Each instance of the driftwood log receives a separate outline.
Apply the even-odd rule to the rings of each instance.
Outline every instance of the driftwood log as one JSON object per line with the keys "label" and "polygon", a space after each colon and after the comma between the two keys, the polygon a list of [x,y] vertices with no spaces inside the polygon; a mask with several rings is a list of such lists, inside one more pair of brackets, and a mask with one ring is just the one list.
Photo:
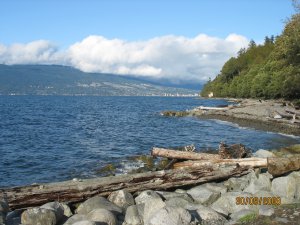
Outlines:
{"label": "driftwood log", "polygon": [[250,172],[250,168],[246,166],[231,165],[229,166],[210,165],[199,168],[176,169],[159,171],[128,175],[121,175],[113,177],[107,177],[83,180],[81,182],[77,181],[70,181],[19,187],[4,189],[0,189],[0,197],[5,197],[8,201],[11,210],[41,205],[48,202],[55,201],[59,201],[73,203],[83,201],[95,195],[107,196],[112,192],[122,189],[126,189],[130,192],[140,191],[150,189],[165,189],[220,180],[223,180],[233,176],[241,176]]}
{"label": "driftwood log", "polygon": [[173,168],[177,169],[180,168],[185,168],[200,167],[214,165],[234,165],[238,164],[241,166],[248,166],[254,168],[267,168],[268,162],[267,158],[245,158],[241,159],[226,159],[212,160],[188,161],[178,162],[173,165]]}
{"label": "driftwood log", "polygon": [[299,170],[300,168],[300,157],[284,158],[279,157],[269,158],[256,158],[252,157],[254,158],[234,159],[223,159],[219,160],[201,161],[189,161],[179,162],[174,164],[173,167],[177,169],[180,168],[187,168],[198,167],[200,168],[204,166],[217,165],[234,165],[238,164],[241,166],[248,166],[254,168],[267,168],[269,173],[273,175],[274,176],[279,176],[286,173],[293,171]]}
{"label": "driftwood log", "polygon": [[287,109],[285,109],[285,113],[286,112],[293,115],[295,114],[296,116],[300,116],[300,112],[298,111]]}
{"label": "driftwood log", "polygon": [[220,155],[216,154],[200,153],[185,151],[181,151],[173,150],[169,149],[159,148],[154,147],[151,152],[151,155],[154,156],[169,158],[174,159],[178,159],[197,160],[214,160],[221,159]]}

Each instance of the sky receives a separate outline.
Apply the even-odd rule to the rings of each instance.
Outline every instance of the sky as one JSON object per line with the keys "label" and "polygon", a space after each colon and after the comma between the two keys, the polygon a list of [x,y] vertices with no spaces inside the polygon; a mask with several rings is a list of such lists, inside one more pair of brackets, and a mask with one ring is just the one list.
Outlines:
{"label": "sky", "polygon": [[148,76],[159,79],[164,78],[179,82],[183,80],[202,81],[217,75],[225,61],[236,54],[239,49],[247,46],[250,39],[254,40],[258,43],[262,43],[265,36],[276,35],[280,34],[284,26],[284,21],[294,13],[292,5],[290,0],[84,0],[1,0],[0,5],[0,63],[9,64],[58,64],[72,66],[86,72],[100,72],[122,74],[132,74],[138,76]]}

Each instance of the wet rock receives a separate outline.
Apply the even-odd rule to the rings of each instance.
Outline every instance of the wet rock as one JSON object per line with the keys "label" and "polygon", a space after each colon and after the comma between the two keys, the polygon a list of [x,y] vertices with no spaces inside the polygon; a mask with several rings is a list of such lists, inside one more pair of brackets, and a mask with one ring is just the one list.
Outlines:
{"label": "wet rock", "polygon": [[252,194],[243,192],[228,192],[224,194],[217,200],[217,201],[212,204],[211,208],[220,213],[226,216],[228,216],[228,215],[241,210],[246,209],[256,210],[257,206],[246,204],[239,204],[237,203],[237,199],[247,198],[248,197],[252,197]]}
{"label": "wet rock", "polygon": [[77,209],[77,213],[87,215],[87,214],[95,209],[103,208],[108,210],[115,214],[117,216],[121,214],[122,214],[122,209],[118,206],[111,202],[106,199],[106,198],[98,196],[96,196],[87,200],[81,204],[79,206]]}
{"label": "wet rock", "polygon": [[269,206],[262,205],[264,206],[260,206],[259,209],[259,215],[266,216],[271,216],[273,215],[275,211],[273,207]]}
{"label": "wet rock", "polygon": [[57,222],[55,213],[53,210],[42,208],[30,208],[32,209],[28,209],[22,213],[21,220],[22,224],[35,225],[56,225]]}
{"label": "wet rock", "polygon": [[198,218],[196,218],[201,224],[202,225],[222,225],[226,223],[227,221],[224,217],[212,209],[208,207],[203,206],[199,206],[196,212],[198,216]]}
{"label": "wet rock", "polygon": [[246,192],[252,193],[253,194],[259,191],[270,191],[271,189],[271,181],[272,175],[271,175],[268,173],[262,173],[264,174],[259,174],[257,179],[251,179],[250,182],[249,186],[248,186],[243,190]]}
{"label": "wet rock", "polygon": [[76,214],[72,216],[63,224],[66,225],[72,225],[77,222],[83,221],[87,221],[87,217],[86,215]]}
{"label": "wet rock", "polygon": [[296,189],[296,179],[292,176],[287,176],[283,177],[280,177],[273,179],[272,183],[272,187],[271,189],[272,193],[276,196],[280,196],[282,204],[287,204],[292,203],[295,201]]}
{"label": "wet rock", "polygon": [[95,222],[99,224],[111,225],[115,225],[117,224],[117,220],[114,214],[106,209],[100,208],[101,209],[96,209],[87,214],[87,217],[89,221],[91,221]]}
{"label": "wet rock", "polygon": [[202,185],[195,187],[187,191],[188,194],[193,198],[195,202],[208,205],[211,204],[217,200],[221,195],[221,193],[219,192],[215,192],[207,188]]}
{"label": "wet rock", "polygon": [[276,157],[276,156],[273,152],[261,149],[257,150],[254,154],[255,157],[265,158],[272,157]]}
{"label": "wet rock", "polygon": [[144,224],[147,225],[189,225],[191,221],[191,216],[187,210],[180,208],[168,207],[164,207],[158,211],[151,217],[149,221]]}
{"label": "wet rock", "polygon": [[108,198],[109,201],[122,208],[125,210],[130,206],[135,204],[134,198],[133,197],[131,193],[130,193],[126,190],[120,190],[111,193]]}
{"label": "wet rock", "polygon": [[146,190],[146,191],[141,192],[135,199],[136,204],[141,204],[146,202],[150,199],[161,199],[161,197],[154,191],[150,190]]}
{"label": "wet rock", "polygon": [[143,221],[139,213],[138,209],[136,205],[131,205],[133,206],[129,206],[126,211],[125,220],[125,224],[128,225],[142,225]]}

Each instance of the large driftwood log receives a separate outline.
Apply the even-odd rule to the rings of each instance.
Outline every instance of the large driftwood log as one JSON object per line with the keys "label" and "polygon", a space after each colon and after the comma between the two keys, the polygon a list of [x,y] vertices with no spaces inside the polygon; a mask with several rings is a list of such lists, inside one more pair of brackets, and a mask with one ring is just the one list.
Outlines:
{"label": "large driftwood log", "polygon": [[234,165],[238,164],[241,166],[248,166],[254,168],[258,168],[256,167],[263,168],[267,168],[267,158],[245,158],[241,159],[228,159],[212,160],[190,161],[186,161],[175,163],[172,167],[176,169],[181,168],[186,168],[199,167],[215,165]]}
{"label": "large driftwood log", "polygon": [[239,166],[227,166],[212,165],[199,168],[176,169],[128,175],[123,175],[112,177],[108,177],[91,179],[80,181],[70,181],[38,185],[19,187],[4,189],[0,189],[0,196],[7,198],[10,208],[15,209],[37,206],[52,201],[58,201],[74,203],[83,201],[95,195],[107,196],[114,191],[122,189],[126,189],[130,192],[140,191],[150,189],[165,189],[188,185],[208,182],[210,181],[227,179],[233,176],[240,176],[249,173],[250,171],[249,167]]}
{"label": "large driftwood log", "polygon": [[278,176],[284,174],[288,172],[295,171],[300,169],[300,159],[299,155],[298,157],[294,156],[296,157],[284,158],[268,158],[268,172],[272,174],[274,176]]}
{"label": "large driftwood log", "polygon": [[216,154],[200,153],[185,151],[181,151],[173,150],[169,149],[159,148],[154,147],[151,152],[151,155],[154,156],[164,157],[168,158],[177,159],[181,159],[200,160],[212,160],[221,159],[220,155]]}
{"label": "large driftwood log", "polygon": [[204,166],[217,165],[234,165],[238,164],[241,166],[248,166],[254,168],[267,168],[269,173],[273,175],[273,176],[277,176],[293,171],[299,170],[300,168],[300,157],[284,158],[279,157],[275,157],[273,158],[255,158],[233,159],[223,159],[219,160],[201,161],[189,161],[179,162],[174,164],[173,167],[177,169],[180,168],[189,168],[198,167],[200,168]]}

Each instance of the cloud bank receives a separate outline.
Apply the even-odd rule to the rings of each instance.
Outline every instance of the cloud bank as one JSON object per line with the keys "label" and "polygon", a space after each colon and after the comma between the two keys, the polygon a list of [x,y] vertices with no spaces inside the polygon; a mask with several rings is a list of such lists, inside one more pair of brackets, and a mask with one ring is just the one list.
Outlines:
{"label": "cloud bank", "polygon": [[118,39],[110,39],[100,36],[89,36],[81,41],[74,44],[65,50],[61,50],[49,41],[41,40],[36,41],[25,44],[15,44],[8,46],[0,45],[0,63],[12,65],[13,64],[50,64],[67,65],[72,66],[85,72],[94,72],[109,73],[141,76],[145,76],[159,79],[162,78],[175,81],[186,80],[193,80],[197,81],[206,80],[210,77],[214,77],[220,70],[225,61],[236,54],[239,49],[248,45],[248,39],[243,36],[235,34],[230,34],[224,39],[209,36],[204,34],[201,34],[193,38],[189,38],[181,36],[164,36],[155,38],[145,41],[126,41]]}

